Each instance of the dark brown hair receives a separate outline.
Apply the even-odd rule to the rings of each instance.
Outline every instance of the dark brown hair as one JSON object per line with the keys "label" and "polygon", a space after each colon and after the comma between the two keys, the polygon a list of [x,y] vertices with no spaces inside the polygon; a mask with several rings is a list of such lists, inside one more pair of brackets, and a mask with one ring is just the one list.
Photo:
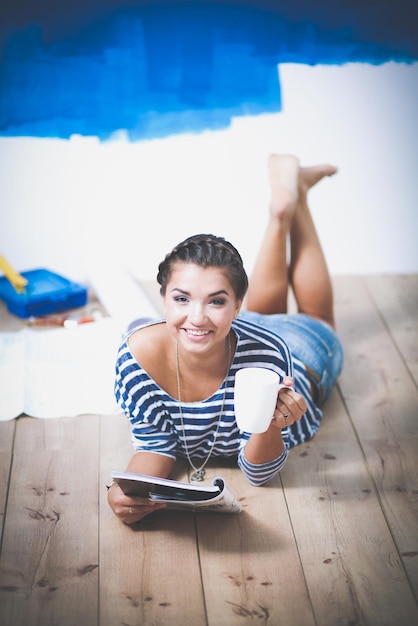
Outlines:
{"label": "dark brown hair", "polygon": [[210,234],[199,234],[187,238],[176,246],[172,250],[159,265],[157,279],[160,286],[160,293],[164,296],[174,265],[178,262],[189,263],[205,267],[218,267],[223,269],[229,280],[238,301],[243,299],[248,287],[248,278],[244,268],[241,256],[234,246],[223,238]]}

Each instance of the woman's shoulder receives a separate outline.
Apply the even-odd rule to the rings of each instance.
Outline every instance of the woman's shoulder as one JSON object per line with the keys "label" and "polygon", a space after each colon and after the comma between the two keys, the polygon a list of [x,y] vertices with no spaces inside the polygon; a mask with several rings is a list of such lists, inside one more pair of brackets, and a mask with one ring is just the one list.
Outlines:
{"label": "woman's shoulder", "polygon": [[157,357],[161,356],[161,352],[165,349],[167,336],[166,331],[166,326],[165,321],[158,321],[142,326],[131,331],[126,338],[126,344],[136,361],[145,369],[147,369],[147,363]]}
{"label": "woman's shoulder", "polygon": [[129,353],[135,364],[140,369],[141,375],[157,386],[168,395],[173,396],[177,390],[173,387],[174,355],[173,343],[167,331],[165,320],[163,320],[152,324],[149,324],[133,331],[129,336],[127,340],[127,346]]}

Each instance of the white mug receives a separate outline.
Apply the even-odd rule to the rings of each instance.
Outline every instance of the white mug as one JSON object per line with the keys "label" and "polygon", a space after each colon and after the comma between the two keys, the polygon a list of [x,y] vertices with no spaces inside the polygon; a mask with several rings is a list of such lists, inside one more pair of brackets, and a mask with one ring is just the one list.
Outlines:
{"label": "white mug", "polygon": [[267,368],[255,367],[249,367],[240,369],[236,372],[234,394],[235,416],[238,427],[241,431],[252,433],[261,433],[267,430],[274,415],[277,399],[279,389],[284,386],[280,382],[279,376],[273,371]]}

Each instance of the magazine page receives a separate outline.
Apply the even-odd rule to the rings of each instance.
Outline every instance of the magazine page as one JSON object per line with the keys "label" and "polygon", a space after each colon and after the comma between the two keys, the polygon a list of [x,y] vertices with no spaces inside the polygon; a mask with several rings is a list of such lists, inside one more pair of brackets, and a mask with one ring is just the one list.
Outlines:
{"label": "magazine page", "polygon": [[235,497],[225,484],[224,480],[218,477],[213,480],[211,485],[202,485],[195,483],[187,483],[143,475],[120,472],[112,472],[112,479],[117,482],[126,495],[144,497],[153,500],[166,503],[170,508],[225,512],[231,513],[240,512],[241,508]]}
{"label": "magazine page", "polygon": [[[214,479],[214,483],[219,484],[221,493],[210,500],[195,502],[193,506],[193,510],[200,510],[204,512],[239,513],[241,508],[237,500],[221,478],[219,477]],[[182,503],[179,502],[172,505],[178,504],[178,508],[180,508]]]}

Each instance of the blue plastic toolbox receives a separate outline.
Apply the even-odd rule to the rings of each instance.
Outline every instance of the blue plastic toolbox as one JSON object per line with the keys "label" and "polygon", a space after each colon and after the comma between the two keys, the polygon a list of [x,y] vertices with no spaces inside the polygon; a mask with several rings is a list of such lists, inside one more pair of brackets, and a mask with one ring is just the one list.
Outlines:
{"label": "blue plastic toolbox", "polygon": [[67,310],[85,305],[87,301],[87,288],[60,275],[45,269],[36,269],[20,273],[23,277],[27,279],[28,283],[23,293],[18,293],[5,276],[0,278],[0,297],[6,304],[9,311],[21,318],[46,315]]}

